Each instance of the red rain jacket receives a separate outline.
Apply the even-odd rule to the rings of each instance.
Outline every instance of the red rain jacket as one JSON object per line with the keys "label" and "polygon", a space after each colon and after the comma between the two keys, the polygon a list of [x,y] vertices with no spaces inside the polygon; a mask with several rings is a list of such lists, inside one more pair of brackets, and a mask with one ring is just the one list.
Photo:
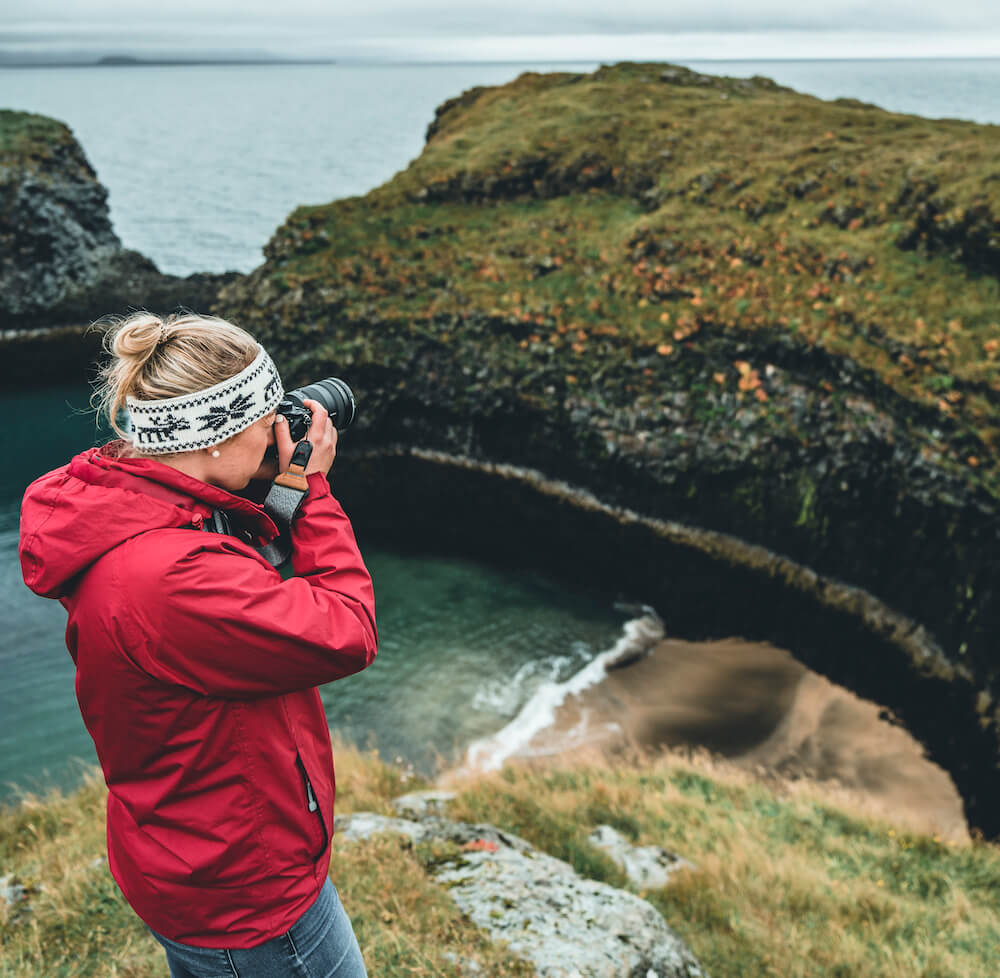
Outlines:
{"label": "red rain jacket", "polygon": [[171,939],[203,947],[249,947],[286,932],[316,897],[329,872],[335,773],[328,727],[317,686],[365,669],[377,654],[373,589],[348,520],[321,473],[308,476],[309,493],[292,528],[294,576],[286,580],[239,537],[198,531],[213,507],[224,508],[241,523],[243,537],[259,543],[274,536],[276,528],[260,507],[148,458],[117,458],[113,444],[83,453],[29,486],[22,505],[20,552],[24,579],[33,592],[60,600],[69,613],[65,642],[76,665],[76,694],[108,784],[107,834],[110,870],[131,905],[148,926]]}

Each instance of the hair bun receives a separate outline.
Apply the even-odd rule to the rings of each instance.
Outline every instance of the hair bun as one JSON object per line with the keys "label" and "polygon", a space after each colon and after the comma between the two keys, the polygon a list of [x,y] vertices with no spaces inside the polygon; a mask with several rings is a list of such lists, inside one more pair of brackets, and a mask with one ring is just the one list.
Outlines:
{"label": "hair bun", "polygon": [[93,399],[106,414],[114,431],[127,440],[130,432],[120,424],[121,417],[128,413],[128,397],[135,397],[139,400],[161,400],[204,390],[234,376],[253,362],[261,348],[251,335],[226,320],[187,311],[163,319],[148,311],[138,311],[124,319],[108,318],[103,340],[104,350],[110,355],[100,368],[100,382]]}
{"label": "hair bun", "polygon": [[120,324],[114,333],[111,351],[114,356],[122,360],[132,360],[142,364],[151,357],[164,336],[165,324],[158,316],[150,313],[140,313],[132,316]]}

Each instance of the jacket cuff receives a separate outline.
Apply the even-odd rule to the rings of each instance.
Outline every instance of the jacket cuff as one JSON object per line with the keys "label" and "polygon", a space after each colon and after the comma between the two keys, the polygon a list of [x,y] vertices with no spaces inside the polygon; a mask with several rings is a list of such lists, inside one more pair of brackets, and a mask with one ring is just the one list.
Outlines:
{"label": "jacket cuff", "polygon": [[306,477],[308,486],[308,493],[307,500],[319,499],[332,494],[327,476],[321,472],[313,472]]}

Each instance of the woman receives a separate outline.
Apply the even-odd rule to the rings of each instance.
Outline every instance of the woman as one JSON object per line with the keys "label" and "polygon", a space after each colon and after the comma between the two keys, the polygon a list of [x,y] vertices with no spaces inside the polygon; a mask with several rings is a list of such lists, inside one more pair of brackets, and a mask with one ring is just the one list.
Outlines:
{"label": "woman", "polygon": [[[326,477],[336,453],[337,433],[320,403],[311,402],[310,457],[304,471],[309,491],[290,528],[293,575],[286,580],[258,552],[278,531],[262,507],[239,493],[267,469],[264,453],[274,445],[281,473],[288,469],[295,446],[276,408],[283,395],[277,372],[264,350],[246,332],[224,321],[190,315],[167,320],[139,312],[109,331],[104,342],[112,357],[103,372],[102,403],[122,439],[85,452],[31,484],[23,501],[20,550],[24,580],[37,593],[60,600],[69,613],[66,642],[76,665],[76,695],[108,784],[107,834],[110,869],[130,904],[164,946],[173,978],[298,975],[356,978],[366,974],[355,937],[328,877],[334,796],[333,752],[317,685],[355,673],[373,662],[377,643],[372,586],[346,515],[331,494]],[[232,533],[203,532],[214,510],[226,512]],[[131,416],[131,434],[118,427],[123,410]]]}

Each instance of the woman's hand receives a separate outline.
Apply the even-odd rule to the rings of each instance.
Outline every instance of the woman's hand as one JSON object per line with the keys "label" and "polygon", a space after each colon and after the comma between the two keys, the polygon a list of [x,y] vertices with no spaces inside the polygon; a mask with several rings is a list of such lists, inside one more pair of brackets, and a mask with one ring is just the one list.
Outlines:
{"label": "woman's hand", "polygon": [[[312,444],[312,453],[305,469],[305,475],[315,472],[329,473],[336,455],[338,433],[329,417],[329,413],[318,401],[307,399],[302,402],[308,407],[312,414],[312,423],[304,438]],[[276,448],[278,452],[278,472],[284,472],[288,468],[295,446],[290,436],[286,419],[280,414],[276,416],[274,427]]]}

